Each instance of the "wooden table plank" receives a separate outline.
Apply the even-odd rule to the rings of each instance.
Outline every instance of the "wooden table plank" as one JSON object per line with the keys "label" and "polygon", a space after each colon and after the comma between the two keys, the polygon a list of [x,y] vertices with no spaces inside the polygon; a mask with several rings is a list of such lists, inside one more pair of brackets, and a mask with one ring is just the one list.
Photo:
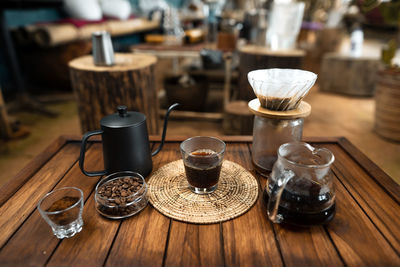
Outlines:
{"label": "wooden table plank", "polygon": [[285,262],[285,266],[344,266],[344,263],[342,262],[338,253],[327,235],[323,226],[317,226],[301,228],[288,225],[274,225],[276,235],[280,245],[283,257]]}
{"label": "wooden table plank", "polygon": [[[25,223],[21,226],[7,243],[7,244],[0,252],[0,262],[7,266],[27,266],[25,265],[39,266],[44,265],[59,243],[59,240],[54,236],[50,227],[43,219],[37,210],[35,209]],[[55,189],[67,186],[75,186],[82,189],[86,200],[98,179],[94,178],[89,178],[82,174],[77,163],[73,167],[57,185]],[[100,152],[101,148],[101,144],[96,144],[88,149],[86,162],[89,169],[99,169],[103,167],[103,163],[99,160],[101,156]],[[73,240],[83,234],[81,233],[70,239]],[[87,231],[87,225],[84,225],[83,233]],[[84,219],[84,224],[87,224],[87,219]],[[89,206],[85,203],[85,209]],[[87,215],[86,212],[82,215]]]}
{"label": "wooden table plank", "polygon": [[170,221],[151,207],[147,207],[137,216],[125,220],[121,226],[108,257],[105,266],[161,266],[163,259]]}
{"label": "wooden table plank", "polygon": [[[223,223],[223,235],[225,255],[225,262],[227,266],[234,266],[238,265],[245,266],[282,266],[282,260],[276,242],[271,224],[264,215],[264,211],[261,205],[261,193],[257,202],[248,212],[236,219]],[[249,170],[253,170],[252,173],[255,174],[251,161],[249,149],[246,144],[236,144],[228,143],[225,155],[226,159],[237,163]]]}
{"label": "wooden table plank", "polygon": [[167,252],[165,266],[224,266],[223,250],[220,233],[221,231],[220,224],[200,225],[191,224],[173,221],[171,226]]}
{"label": "wooden table plank", "polygon": [[51,190],[78,159],[79,151],[79,146],[75,144],[68,144],[49,161],[30,179],[4,204],[0,208],[0,227],[1,231],[0,240],[0,247],[2,247],[5,243],[31,213],[35,209],[38,202],[42,196]]}
{"label": "wooden table plank", "polygon": [[378,227],[395,248],[398,253],[400,253],[400,226],[399,204],[374,180],[355,162],[351,160],[351,157],[343,151],[340,147],[331,145],[325,146],[332,151],[336,157],[336,161],[333,168],[336,174],[340,179],[347,190],[351,193],[354,198],[363,208],[363,209]]}
{"label": "wooden table plank", "polygon": [[400,264],[400,259],[394,250],[372,222],[341,183],[337,177],[334,181],[336,192],[337,211],[335,217],[326,227],[342,258],[348,266],[393,266],[395,263]]}
{"label": "wooden table plank", "polygon": [[94,191],[92,192],[85,204],[83,217],[84,223],[84,228],[82,232],[72,238],[64,239],[58,247],[46,266],[102,266],[107,256],[121,222],[120,220],[109,220],[102,217],[95,209]]}
{"label": "wooden table plank", "polygon": [[[221,253],[223,250],[223,246],[221,240],[220,224],[200,225],[181,223],[172,219],[165,260],[165,266],[221,266],[224,262],[223,254]],[[181,158],[179,147],[179,142],[174,143],[169,143],[167,149],[171,155],[171,159],[165,163],[167,163]]]}
{"label": "wooden table plank", "polygon": [[[106,266],[137,266],[142,265],[161,266],[163,262],[165,250],[170,224],[170,219],[159,213],[149,205],[140,213],[130,218],[123,221],[108,258],[106,262]],[[163,165],[171,161],[176,159],[176,146],[172,144],[166,143],[161,153],[153,158],[153,170],[156,170]]]}
{"label": "wooden table plank", "polygon": [[19,171],[16,176],[6,182],[0,189],[0,206],[6,201],[29,179],[52,157],[65,145],[66,141],[66,137],[59,137],[54,141],[42,152],[38,155],[26,166]]}
{"label": "wooden table plank", "polygon": [[[63,179],[66,183],[74,183],[83,190],[86,198],[83,215],[84,224],[82,232],[71,238],[63,239],[48,262],[46,266],[100,266],[104,263],[113,240],[120,224],[120,220],[109,220],[104,218],[95,210],[94,189],[99,177],[88,177],[82,174],[77,165],[77,173],[74,177],[68,176]],[[102,154],[102,149],[101,144],[95,144],[86,154],[85,163],[87,170],[98,170],[103,169]]]}
{"label": "wooden table plank", "polygon": [[375,180],[384,187],[397,202],[400,203],[400,185],[397,183],[390,177],[364,154],[359,150],[347,139],[342,137],[337,140],[339,144],[348,154],[353,160],[357,161],[370,176],[371,178]]}
{"label": "wooden table plank", "polygon": [[[343,263],[338,253],[332,243],[323,226],[315,226],[306,228],[296,227],[288,225],[273,224],[275,234],[279,244],[282,255],[284,260],[285,266],[326,266],[330,265],[335,266],[343,266]],[[266,184],[267,179],[265,177],[259,176],[260,181],[262,185],[262,189],[264,189]],[[266,213],[264,205],[263,213]],[[309,141],[318,141],[314,139]],[[315,145],[314,143],[310,143],[311,145]]]}

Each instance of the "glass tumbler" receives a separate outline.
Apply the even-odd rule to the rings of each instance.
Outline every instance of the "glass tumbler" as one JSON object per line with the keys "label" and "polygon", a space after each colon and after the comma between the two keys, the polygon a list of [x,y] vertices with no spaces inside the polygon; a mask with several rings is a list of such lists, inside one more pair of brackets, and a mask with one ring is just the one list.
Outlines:
{"label": "glass tumbler", "polygon": [[214,192],[217,188],[222,165],[222,163],[226,146],[224,142],[218,138],[212,137],[198,136],[187,139],[181,143],[180,147],[184,165],[187,180],[191,191],[198,194],[205,194]]}
{"label": "glass tumbler", "polygon": [[45,195],[38,203],[37,208],[44,219],[51,227],[54,234],[58,239],[68,238],[73,236],[81,231],[83,226],[82,214],[84,202],[83,197],[83,193],[80,189],[73,187],[65,187],[53,191]]}
{"label": "glass tumbler", "polygon": [[258,173],[264,176],[268,176],[270,171],[272,170],[273,165],[277,159],[277,151],[280,145],[293,141],[300,141],[302,137],[304,118],[288,119],[281,119],[262,117],[256,115],[254,120],[253,133],[252,156],[252,160]]}

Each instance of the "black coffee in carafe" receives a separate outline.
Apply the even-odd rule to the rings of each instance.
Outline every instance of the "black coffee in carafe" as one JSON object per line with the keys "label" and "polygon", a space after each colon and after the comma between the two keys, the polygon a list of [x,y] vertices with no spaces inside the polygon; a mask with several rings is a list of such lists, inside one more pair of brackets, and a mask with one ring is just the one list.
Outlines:
{"label": "black coffee in carafe", "polygon": [[[289,183],[284,190],[283,189],[278,208],[278,212],[283,218],[284,222],[295,225],[302,226],[308,226],[321,224],[325,224],[331,221],[335,215],[336,209],[334,198],[334,196],[331,191],[325,191],[324,188],[317,184],[309,185],[310,182],[300,178],[295,184],[296,192],[291,191]],[[269,197],[269,193],[272,189],[274,185],[273,182],[268,181],[265,189],[263,193],[263,200],[266,207],[268,205]],[[303,191],[298,189],[300,188],[306,189]]]}

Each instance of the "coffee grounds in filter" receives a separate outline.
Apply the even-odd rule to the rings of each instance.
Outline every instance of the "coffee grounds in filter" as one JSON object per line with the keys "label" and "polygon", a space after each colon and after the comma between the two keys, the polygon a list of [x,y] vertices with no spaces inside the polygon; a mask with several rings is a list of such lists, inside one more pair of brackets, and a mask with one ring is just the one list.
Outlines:
{"label": "coffee grounds in filter", "polygon": [[262,107],[271,110],[282,111],[287,110],[292,100],[292,98],[285,98],[271,97],[259,95],[257,95],[258,98]]}

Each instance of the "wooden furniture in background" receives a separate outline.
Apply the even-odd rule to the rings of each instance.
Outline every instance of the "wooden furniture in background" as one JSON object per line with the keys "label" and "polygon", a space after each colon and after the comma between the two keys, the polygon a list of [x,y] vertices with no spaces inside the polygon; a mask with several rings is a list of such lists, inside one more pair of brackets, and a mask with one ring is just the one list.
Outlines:
{"label": "wooden furniture in background", "polygon": [[[326,147],[334,153],[335,161],[332,167],[336,192],[337,215],[328,225],[305,228],[274,224],[268,220],[261,199],[266,179],[255,173],[250,152],[251,136],[236,137],[222,137],[227,144],[225,158],[239,164],[251,172],[260,183],[259,200],[248,212],[237,218],[223,223],[204,225],[187,224],[170,219],[162,215],[149,205],[140,213],[130,218],[122,220],[107,220],[96,212],[94,202],[94,188],[99,178],[88,178],[81,173],[77,162],[80,149],[80,138],[59,138],[6,185],[0,189],[0,261],[2,266],[139,266],[323,266],[398,266],[400,262],[400,215],[400,186],[344,138],[308,138],[304,140],[317,147]],[[36,209],[37,202],[47,192],[64,186],[77,186],[83,190],[85,199],[83,216],[84,224],[82,232],[69,239],[57,240]],[[178,145],[186,138],[169,138],[160,154],[153,159],[154,171],[170,162],[181,158]],[[93,141],[87,152],[86,164],[89,169],[102,169],[102,148],[100,143]],[[157,136],[149,138],[157,147]]]}
{"label": "wooden furniture in background", "polygon": [[224,109],[223,118],[223,131],[225,135],[251,135],[253,131],[253,124],[254,118],[253,114],[249,111],[247,102],[242,100],[234,101],[227,104]]}
{"label": "wooden furniture in background", "polygon": [[11,77],[17,98],[18,108],[35,112],[39,112],[54,118],[57,114],[47,109],[42,105],[31,98],[27,90],[26,81],[22,74],[20,64],[13,41],[10,34],[9,28],[7,24],[6,9],[11,8],[26,8],[34,6],[40,6],[45,7],[49,5],[52,6],[61,6],[63,1],[57,0],[52,1],[46,0],[29,1],[15,0],[6,0],[4,1],[0,1],[0,41],[4,51],[6,51],[3,55],[5,59],[7,69]]}
{"label": "wooden furniture in background", "polygon": [[[131,45],[130,49],[133,53],[146,54],[156,56],[160,60],[164,59],[171,60],[172,64],[172,69],[168,70],[176,73],[181,71],[180,64],[179,65],[180,60],[189,58],[190,59],[200,59],[200,52],[206,45],[205,43],[195,44],[170,45],[166,45],[162,43],[143,43],[141,44]],[[162,84],[164,78],[163,71],[157,78],[157,85]]]}
{"label": "wooden furniture in background", "polygon": [[373,96],[375,91],[376,78],[380,65],[379,59],[360,57],[354,57],[333,53],[328,53],[323,58],[319,81],[321,90],[328,92],[339,93],[354,96]]}
{"label": "wooden furniture in background", "polygon": [[376,88],[375,98],[376,102],[375,109],[375,130],[379,135],[392,140],[396,141],[400,141],[400,70],[387,70],[379,72],[378,77]]}
{"label": "wooden furniture in background", "polygon": [[[26,79],[30,81],[33,84],[38,84],[47,88],[51,88],[53,90],[62,90],[71,91],[71,82],[69,72],[68,63],[72,60],[79,57],[90,54],[92,50],[92,44],[91,40],[86,40],[82,41],[69,42],[68,44],[51,47],[37,47],[27,46],[19,48],[20,58],[21,64],[24,66],[29,66],[29,69],[25,71]],[[49,75],[49,70],[51,70],[51,75]]]}
{"label": "wooden furniture in background", "polygon": [[229,52],[224,55],[225,69],[225,80],[224,85],[223,106],[224,110],[223,117],[223,131],[225,135],[252,135],[254,118],[253,114],[249,111],[247,102],[242,100],[238,100],[232,99],[233,93],[231,89],[231,82],[232,70],[231,66],[232,60],[232,56]]}
{"label": "wooden furniture in background", "polygon": [[1,88],[0,89],[0,138],[8,139],[11,138],[12,134],[12,130],[10,125],[7,113],[6,105],[5,104],[2,93]]}
{"label": "wooden furniture in background", "polygon": [[77,27],[70,23],[43,23],[32,25],[28,25],[15,30],[17,35],[22,35],[34,41],[38,46],[49,47],[56,46],[67,43],[85,40],[90,40],[93,32],[100,31],[108,31],[113,37],[158,29],[160,25],[160,21],[152,21],[142,18],[134,18],[126,20],[116,20],[112,19],[97,23],[89,23],[81,27]]}
{"label": "wooden furniture in background", "polygon": [[345,35],[342,29],[340,28],[325,28],[318,30],[316,33],[316,37],[315,44],[313,47],[312,51],[310,51],[312,57],[315,57],[320,59],[321,60],[323,56],[327,53],[330,53],[338,51],[340,49],[340,45]]}
{"label": "wooden furniture in background", "polygon": [[[1,89],[0,87],[0,139],[4,139],[6,141],[12,139],[16,139],[24,137],[30,134],[31,130],[27,127],[18,123],[16,123],[9,118],[7,110],[6,104],[4,101]],[[0,141],[0,145],[4,147],[1,147],[3,148],[7,146],[1,144],[1,142]],[[1,148],[0,150],[1,153]]]}
{"label": "wooden furniture in background", "polygon": [[248,101],[254,99],[255,95],[248,81],[247,75],[250,71],[258,69],[279,68],[284,68],[301,69],[303,60],[305,54],[304,50],[270,51],[267,47],[251,45],[246,45],[246,46],[239,48],[239,55],[240,59],[239,70],[239,86],[238,99]]}
{"label": "wooden furniture in background", "polygon": [[139,111],[146,115],[149,134],[158,134],[159,127],[158,104],[157,94],[154,81],[155,73],[154,68],[157,61],[156,57],[148,55],[138,55],[117,53],[115,56],[115,65],[111,66],[98,66],[94,65],[92,56],[88,55],[73,60],[69,63],[72,85],[77,98],[79,115],[81,123],[81,129],[83,133],[92,130],[99,129],[100,125],[100,120],[105,116],[116,112],[117,106],[122,105],[127,106],[129,111]]}
{"label": "wooden furniture in background", "polygon": [[[215,49],[215,46],[204,43],[194,44],[172,45],[148,43],[144,43],[131,46],[130,48],[133,53],[148,54],[156,56],[160,59],[160,61],[167,59],[172,60],[172,69],[168,70],[174,73],[178,73],[182,71],[179,64],[179,61],[185,59],[195,59],[200,60],[200,51],[204,48],[208,48]],[[197,119],[212,120],[222,120],[223,116],[222,112],[205,112],[181,110],[176,110],[169,115],[173,118]],[[225,74],[223,70],[190,70],[187,74],[197,76],[207,76],[207,81],[211,83],[219,81],[224,81],[224,76]],[[160,69],[160,74],[156,78],[159,91],[163,85],[163,82],[166,74],[165,69]],[[232,81],[237,79],[236,73],[232,73]],[[161,115],[165,114],[166,110],[160,110]]]}

